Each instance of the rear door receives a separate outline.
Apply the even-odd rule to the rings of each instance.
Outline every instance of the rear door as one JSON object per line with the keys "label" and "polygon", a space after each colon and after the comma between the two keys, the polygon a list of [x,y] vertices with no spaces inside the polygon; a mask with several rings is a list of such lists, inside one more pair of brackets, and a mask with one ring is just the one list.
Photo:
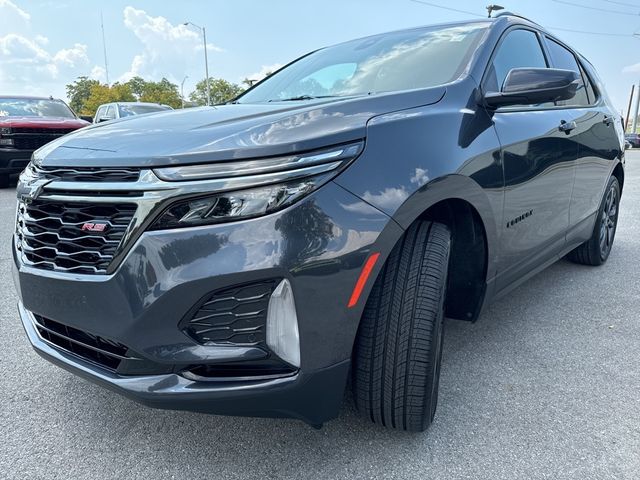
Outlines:
{"label": "rear door", "polygon": [[[578,149],[573,128],[574,118],[570,111],[551,104],[523,105],[500,108],[493,113],[495,128],[500,141],[505,181],[505,191],[497,289],[501,290],[513,285],[530,273],[550,261],[555,260],[565,244],[565,235],[569,225],[569,213]],[[483,91],[499,91],[509,71],[514,68],[525,67],[549,68],[549,62],[541,43],[542,39],[537,31],[518,26],[504,34],[494,53],[494,57],[483,79]]]}
{"label": "rear door", "polygon": [[572,243],[585,241],[591,235],[594,217],[598,209],[609,176],[616,160],[621,154],[621,147],[620,143],[621,127],[617,114],[608,104],[602,93],[573,52],[556,40],[546,36],[546,44],[553,67],[576,71],[581,77],[581,83],[576,97],[557,103],[571,110],[576,122],[575,138],[578,145],[578,158],[570,209],[570,224],[572,230],[567,240]]}

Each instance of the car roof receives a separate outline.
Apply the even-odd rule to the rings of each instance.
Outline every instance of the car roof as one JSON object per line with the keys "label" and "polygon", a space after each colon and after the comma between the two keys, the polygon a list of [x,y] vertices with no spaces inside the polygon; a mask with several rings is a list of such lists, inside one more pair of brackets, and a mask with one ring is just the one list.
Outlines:
{"label": "car roof", "polygon": [[36,100],[46,100],[63,101],[60,99],[47,96],[39,96],[17,95],[0,95],[0,99],[15,99]]}
{"label": "car roof", "polygon": [[166,106],[163,104],[152,102],[113,102],[114,104],[121,105],[139,105],[158,106]]}

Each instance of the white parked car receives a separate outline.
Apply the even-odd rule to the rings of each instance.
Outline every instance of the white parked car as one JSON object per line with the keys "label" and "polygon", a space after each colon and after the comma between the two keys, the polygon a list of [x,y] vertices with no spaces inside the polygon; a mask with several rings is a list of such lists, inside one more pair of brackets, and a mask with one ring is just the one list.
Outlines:
{"label": "white parked car", "polygon": [[115,103],[102,104],[97,110],[92,123],[99,123],[129,116],[152,113],[169,110],[172,110],[172,107],[163,104],[140,102],[113,102]]}

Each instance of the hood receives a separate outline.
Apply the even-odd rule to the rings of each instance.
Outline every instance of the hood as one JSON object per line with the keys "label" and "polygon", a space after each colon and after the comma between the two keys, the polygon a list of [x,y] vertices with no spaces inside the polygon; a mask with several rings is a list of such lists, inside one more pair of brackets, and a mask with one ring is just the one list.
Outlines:
{"label": "hood", "polygon": [[193,164],[282,155],[309,150],[365,138],[367,121],[378,115],[438,102],[445,94],[444,86],[427,89],[387,94],[318,101],[280,102],[261,104],[236,104],[171,111],[131,117],[92,126],[65,136],[46,145],[34,154],[36,160],[44,165],[63,166],[72,162],[76,166],[154,167],[181,164]]}
{"label": "hood", "polygon": [[0,127],[9,127],[20,128],[24,127],[29,128],[43,128],[78,129],[90,125],[90,123],[80,119],[61,117],[39,117],[17,116],[13,116],[11,117],[0,117]]}

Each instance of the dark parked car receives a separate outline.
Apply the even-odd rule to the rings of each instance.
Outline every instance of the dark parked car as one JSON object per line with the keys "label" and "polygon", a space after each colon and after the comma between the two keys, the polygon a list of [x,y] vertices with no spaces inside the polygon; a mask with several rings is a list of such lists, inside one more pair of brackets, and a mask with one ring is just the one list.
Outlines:
{"label": "dark parked car", "polygon": [[626,134],[625,135],[625,139],[631,146],[631,148],[639,148],[640,146],[640,134],[634,133],[628,133]]}
{"label": "dark parked car", "polygon": [[90,124],[79,118],[62,100],[40,97],[10,96],[0,96],[0,188],[8,186],[10,175],[19,174],[27,165],[34,150],[63,135]]}
{"label": "dark parked car", "polygon": [[539,26],[518,16],[504,15],[497,18],[412,29],[359,39],[316,51],[288,65],[226,105],[132,117],[91,127],[39,149],[21,179],[15,239],[15,282],[20,295],[19,311],[30,342],[41,356],[81,376],[150,406],[224,414],[293,417],[317,426],[337,415],[350,373],[357,407],[370,420],[391,428],[419,431],[431,424],[437,404],[444,317],[475,322],[485,306],[563,256],[586,265],[603,265],[611,251],[624,179],[624,158],[622,125],[590,63]]}

